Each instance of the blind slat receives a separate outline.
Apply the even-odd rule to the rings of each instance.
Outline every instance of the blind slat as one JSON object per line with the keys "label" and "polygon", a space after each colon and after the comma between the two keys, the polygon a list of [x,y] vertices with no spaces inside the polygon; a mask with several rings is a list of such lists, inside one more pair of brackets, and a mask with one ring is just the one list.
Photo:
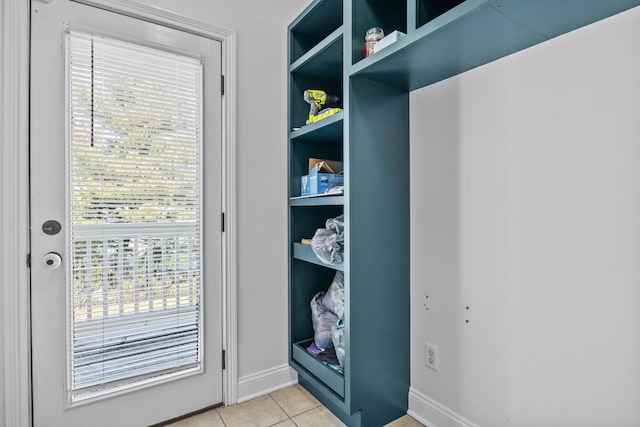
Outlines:
{"label": "blind slat", "polygon": [[194,368],[201,360],[201,175],[202,66],[200,60],[128,43],[73,32],[69,35],[67,55],[69,83],[68,93],[69,123],[69,197],[71,245],[71,270],[69,287],[71,384],[77,396],[136,381],[145,381],[158,375]]}

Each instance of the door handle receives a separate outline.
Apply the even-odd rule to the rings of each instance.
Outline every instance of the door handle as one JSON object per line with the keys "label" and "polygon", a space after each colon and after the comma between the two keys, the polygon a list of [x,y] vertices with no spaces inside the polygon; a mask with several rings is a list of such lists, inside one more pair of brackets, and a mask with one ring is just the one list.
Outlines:
{"label": "door handle", "polygon": [[43,256],[43,260],[44,264],[47,269],[54,270],[58,268],[61,264],[62,260],[61,256],[57,253],[53,252],[49,252]]}

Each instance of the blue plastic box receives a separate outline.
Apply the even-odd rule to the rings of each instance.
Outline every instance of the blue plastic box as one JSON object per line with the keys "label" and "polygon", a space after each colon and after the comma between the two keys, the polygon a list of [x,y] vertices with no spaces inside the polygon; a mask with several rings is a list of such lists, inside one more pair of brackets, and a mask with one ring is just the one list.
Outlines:
{"label": "blue plastic box", "polygon": [[310,169],[309,174],[301,177],[301,196],[307,196],[321,194],[325,193],[326,189],[344,185],[344,176],[341,172],[342,166],[342,162],[314,159],[309,159]]}

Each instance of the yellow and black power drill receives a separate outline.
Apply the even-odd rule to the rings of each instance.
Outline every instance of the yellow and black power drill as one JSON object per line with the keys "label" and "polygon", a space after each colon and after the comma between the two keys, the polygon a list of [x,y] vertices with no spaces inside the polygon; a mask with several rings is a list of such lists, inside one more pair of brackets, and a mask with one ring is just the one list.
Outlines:
{"label": "yellow and black power drill", "polygon": [[328,117],[342,111],[340,108],[327,108],[321,111],[320,108],[326,103],[333,103],[338,102],[339,98],[334,95],[328,95],[325,91],[312,89],[304,91],[304,100],[311,105],[308,120],[307,118],[306,124],[310,124]]}

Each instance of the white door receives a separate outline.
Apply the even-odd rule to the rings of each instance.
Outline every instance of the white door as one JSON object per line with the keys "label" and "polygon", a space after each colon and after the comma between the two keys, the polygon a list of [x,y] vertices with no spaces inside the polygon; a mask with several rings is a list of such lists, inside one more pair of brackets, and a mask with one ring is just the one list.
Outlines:
{"label": "white door", "polygon": [[143,426],[155,424],[222,402],[222,234],[220,220],[222,194],[221,101],[221,47],[219,42],[67,0],[32,0],[31,83],[31,212],[33,401],[35,426]]}

